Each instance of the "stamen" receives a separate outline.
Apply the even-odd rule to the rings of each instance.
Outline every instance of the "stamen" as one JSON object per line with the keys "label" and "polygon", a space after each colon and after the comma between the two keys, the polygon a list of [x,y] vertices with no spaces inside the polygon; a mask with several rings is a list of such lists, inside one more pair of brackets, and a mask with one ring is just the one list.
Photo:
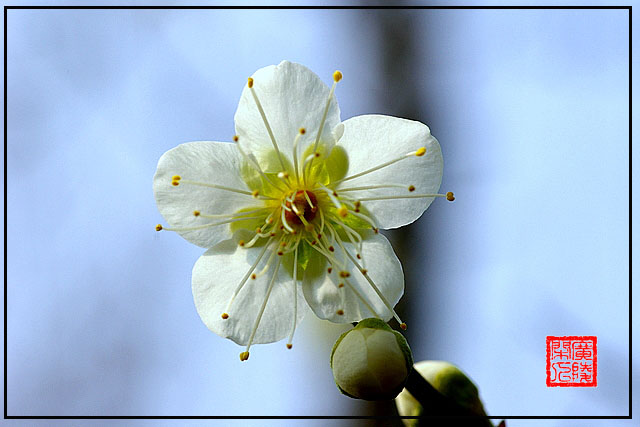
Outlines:
{"label": "stamen", "polygon": [[272,252],[267,260],[266,264],[265,265],[262,270],[257,273],[252,275],[252,279],[254,280],[262,276],[267,273],[275,256],[276,256],[277,252],[278,245],[275,245]]}
{"label": "stamen", "polygon": [[[241,353],[240,357],[242,361],[247,360],[249,356],[249,350],[253,340],[256,332],[258,328],[268,300],[271,292],[275,283],[281,260],[279,257],[275,267],[275,268],[264,299],[261,307],[253,327],[253,329],[249,338],[245,352]],[[245,357],[243,360],[243,353]]]}
{"label": "stamen", "polygon": [[[242,218],[236,218],[224,221],[214,223],[210,223],[197,226],[190,227],[176,228],[168,228],[164,227],[160,228],[168,231],[177,231],[175,232],[184,231],[190,231],[202,229],[230,223],[239,221],[257,219],[261,219],[261,217],[244,217]],[[157,225],[156,228],[157,231]]]}
{"label": "stamen", "polygon": [[[303,193],[311,209],[314,210],[315,208],[314,204],[313,204],[311,199],[306,190],[302,192]],[[451,194],[453,194],[452,192]]]}
{"label": "stamen", "polygon": [[341,209],[342,205],[340,201],[337,197],[335,191],[332,190],[328,188],[322,184],[319,184],[320,188],[322,188],[326,193],[329,198],[337,209]]}
{"label": "stamen", "polygon": [[[344,192],[368,190],[387,188],[407,188],[407,186],[406,185],[396,184],[388,184],[384,185],[374,185],[354,187],[345,188],[341,188],[339,189],[341,193]],[[414,191],[410,189],[410,188],[414,188],[415,191],[415,187],[409,185],[409,191]]]}
{"label": "stamen", "polygon": [[257,160],[253,154],[246,154],[238,144],[237,146],[239,151],[245,160],[249,165],[253,166],[256,171],[272,186],[282,191],[286,191],[286,187],[285,189],[281,188],[278,183],[271,180],[264,172],[261,168]]}
{"label": "stamen", "polygon": [[351,214],[363,220],[369,224],[374,228],[377,228],[377,225],[373,219],[366,215],[361,213],[358,213],[358,210],[353,211],[355,212],[351,212]]}
{"label": "stamen", "polygon": [[342,182],[357,178],[362,176],[376,171],[413,156],[422,156],[426,150],[424,146],[416,151],[408,153],[395,159],[391,160],[369,169],[359,173],[347,177],[337,181],[331,184],[335,185]]}
{"label": "stamen", "polygon": [[237,212],[230,214],[215,214],[211,215],[209,214],[205,214],[198,210],[193,211],[194,216],[200,216],[204,218],[218,219],[219,218],[231,218],[258,213],[270,209],[266,207],[265,208],[261,208],[249,211],[243,211]]}
{"label": "stamen", "polygon": [[290,226],[289,225],[286,220],[286,207],[283,202],[282,206],[284,207],[281,210],[281,218],[282,224],[286,230],[290,232],[290,233],[294,232],[294,229]]}
{"label": "stamen", "polygon": [[366,307],[373,315],[373,316],[377,318],[382,319],[382,318],[375,310],[358,290],[351,284],[349,280],[344,279],[340,284],[346,284],[363,303]]}
{"label": "stamen", "polygon": [[[353,245],[358,247],[359,252],[362,252],[362,238],[359,233],[358,233],[350,227],[348,226],[337,217],[333,217],[334,221],[338,223],[342,227],[350,241]],[[339,242],[339,239],[335,240]]]}
{"label": "stamen", "polygon": [[287,187],[290,187],[289,182],[289,176],[288,172],[284,171],[282,171],[278,173],[277,176]]}
{"label": "stamen", "polygon": [[[366,198],[361,198],[358,200],[362,202],[365,201],[389,200],[400,199],[409,199],[420,198],[443,197],[447,197],[447,195],[441,194],[418,194],[414,195],[394,196],[386,196]],[[453,193],[451,196],[453,197]]]}
{"label": "stamen", "polygon": [[[231,298],[228,303],[225,311],[222,316],[223,320],[229,317],[228,313],[233,302],[251,275],[253,279],[252,273],[258,265],[261,260],[262,260],[263,256],[273,239],[272,237],[265,245],[254,262],[240,282],[234,291]],[[225,317],[225,313],[227,316]]]}
{"label": "stamen", "polygon": [[452,192],[447,192],[446,195],[447,200],[449,201],[453,201],[455,200],[454,193]]}
{"label": "stamen", "polygon": [[298,157],[298,147],[299,141],[302,135],[306,134],[306,130],[303,126],[299,131],[294,140],[293,147],[293,153],[294,169],[296,177],[296,181],[299,186],[300,184],[299,174]]}
{"label": "stamen", "polygon": [[318,241],[314,240],[313,242],[309,242],[309,240],[305,240],[310,244],[311,247],[327,258],[327,260],[333,265],[331,266],[339,265],[341,269],[344,264],[339,262],[332,253],[328,252],[327,250],[321,242],[318,245]]}
{"label": "stamen", "polygon": [[[397,320],[399,324],[404,324],[395,311],[393,307],[368,275],[366,270],[358,264],[358,263],[349,252],[345,250],[346,255],[349,257],[352,262],[358,269],[362,274],[364,278],[368,281],[370,285],[390,312],[392,313],[393,317]],[[406,323],[404,329],[406,329]],[[338,243],[342,246],[340,242]]]}
{"label": "stamen", "polygon": [[[298,254],[298,247],[296,244],[296,248],[294,254],[294,261],[292,287],[293,296],[294,304],[293,323],[292,328],[288,341],[286,345],[288,349],[292,349],[292,342],[294,334],[296,328],[297,318],[297,276]],[[298,238],[298,243],[300,242],[300,238]]]}
{"label": "stamen", "polygon": [[161,224],[157,224],[155,227],[155,230],[158,231],[159,231],[163,230],[163,226]]}
{"label": "stamen", "polygon": [[[236,193],[251,196],[256,197],[254,194],[256,190],[252,192],[219,185],[187,180],[182,180],[179,184],[187,184],[191,185],[207,187],[222,190]],[[264,200],[277,200],[273,198],[265,196],[260,196],[259,199]],[[178,182],[177,180],[173,182]]]}
{"label": "stamen", "polygon": [[319,208],[320,218],[320,232],[322,233],[324,230],[325,222],[324,215],[321,208],[320,210]]}
{"label": "stamen", "polygon": [[271,140],[283,170],[287,169],[286,167],[279,149],[274,135],[268,121],[262,106],[260,102],[256,93],[255,89],[253,89],[253,79],[249,77],[248,82],[248,86],[253,97],[260,114],[262,118]]}
{"label": "stamen", "polygon": [[179,181],[181,180],[181,176],[177,175],[175,175],[172,177],[172,181]]}
{"label": "stamen", "polygon": [[297,206],[294,202],[294,199],[292,194],[292,198],[288,198],[287,200],[289,200],[291,204],[291,208],[290,209],[285,207],[288,211],[293,211],[303,224],[306,230],[310,225],[309,223],[304,217],[304,213],[300,211],[299,210]]}
{"label": "stamen", "polygon": [[[337,83],[342,79],[342,74],[340,71],[336,70],[333,75],[334,81],[330,90],[325,106],[318,131],[316,137],[314,145],[313,152],[316,156],[318,154],[317,151],[319,142],[326,119],[330,105],[331,100],[334,94]],[[309,165],[309,171],[313,163],[313,156]],[[306,185],[306,179],[305,182]]]}
{"label": "stamen", "polygon": [[308,169],[310,174],[311,170],[311,166],[313,162],[313,161],[318,153],[314,154],[312,154],[307,156],[304,160],[302,167],[303,182],[305,186],[306,184],[307,186],[307,178],[306,173]]}

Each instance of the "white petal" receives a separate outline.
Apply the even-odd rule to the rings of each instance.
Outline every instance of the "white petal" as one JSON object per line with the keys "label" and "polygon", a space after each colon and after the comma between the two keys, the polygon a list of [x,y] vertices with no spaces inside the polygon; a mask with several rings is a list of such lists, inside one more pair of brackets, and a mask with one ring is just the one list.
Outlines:
{"label": "white petal", "polygon": [[[192,288],[195,305],[202,320],[209,329],[224,338],[228,338],[241,345],[246,345],[265,297],[275,263],[275,258],[268,272],[254,280],[249,278],[229,309],[227,319],[222,319],[221,314],[227,310],[228,302],[239,284],[261,252],[262,247],[240,248],[235,240],[226,240],[216,245],[199,258],[193,269]],[[294,311],[293,293],[295,288],[297,301],[297,323],[301,321],[307,308],[298,283],[294,289],[291,276],[281,264],[263,315],[253,341],[254,344],[275,342],[286,337],[292,330]],[[268,249],[255,272],[260,271],[270,254]]]}
{"label": "white petal", "polygon": [[[426,153],[422,157],[412,156],[379,170],[339,184],[337,191],[341,188],[396,184],[404,185],[404,188],[389,188],[349,192],[344,194],[356,198],[365,198],[385,196],[398,196],[437,193],[440,187],[443,170],[443,160],[439,143],[431,134],[429,128],[420,122],[382,115],[364,115],[351,118],[343,122],[345,129],[339,144],[348,152],[349,162],[347,177],[362,172],[416,150],[422,147],[426,147]],[[410,198],[378,201],[367,201],[362,203],[373,215],[382,229],[396,228],[411,223],[421,216],[434,198]],[[408,192],[409,185],[415,186],[415,191]]]}
{"label": "white petal", "polygon": [[[308,131],[300,138],[299,149],[302,154],[309,145],[314,144],[319,129],[330,90],[315,73],[300,64],[284,61],[276,66],[272,65],[256,71],[252,77],[254,81],[254,89],[258,97],[274,135],[280,151],[291,162],[294,139],[302,126]],[[258,158],[263,158],[266,154],[274,151],[272,141],[249,88],[245,84],[235,116],[235,124],[240,144],[243,150],[254,153]],[[334,141],[333,130],[340,122],[340,114],[337,101],[333,95],[323,129],[320,142],[332,148]]]}
{"label": "white petal", "polygon": [[[393,315],[360,271],[352,262],[348,261],[346,270],[351,274],[347,279],[367,301],[374,310],[373,314],[357,295],[351,289],[347,284],[341,289],[337,285],[345,280],[339,277],[339,272],[334,268],[331,274],[326,273],[326,264],[323,272],[316,272],[305,276],[303,283],[303,290],[305,298],[317,317],[339,323],[355,322],[366,318],[380,316],[385,320],[389,320]],[[363,261],[368,275],[393,308],[404,292],[404,278],[402,267],[389,242],[383,235],[367,231],[363,246],[361,265]],[[342,243],[355,259],[356,251],[350,243]],[[335,253],[338,260],[342,259],[341,249],[337,246]],[[344,315],[337,314],[338,310],[344,310]]]}
{"label": "white petal", "polygon": [[[187,180],[219,185],[251,192],[241,177],[242,158],[235,144],[220,142],[190,142],[178,146],[168,151],[160,158],[154,180],[153,187],[158,209],[170,226],[178,228],[199,226],[204,224],[224,221],[224,219],[207,219],[193,216],[194,210],[198,210],[205,214],[214,215],[235,213],[242,208],[258,208],[263,206],[262,202],[250,196],[213,188],[183,183]],[[189,231],[179,231],[179,234],[187,240],[197,245],[208,248],[223,240],[231,237],[230,224],[225,224],[202,229]],[[172,186],[172,178],[175,174],[182,177],[180,186]]]}

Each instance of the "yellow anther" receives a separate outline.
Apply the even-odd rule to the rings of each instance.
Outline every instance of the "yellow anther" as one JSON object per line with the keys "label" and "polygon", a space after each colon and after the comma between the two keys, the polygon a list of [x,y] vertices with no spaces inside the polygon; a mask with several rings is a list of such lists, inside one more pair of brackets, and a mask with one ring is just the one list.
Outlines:
{"label": "yellow anther", "polygon": [[198,210],[194,210],[193,213],[193,215],[197,217],[198,216],[200,216],[201,212]]}
{"label": "yellow anther", "polygon": [[355,208],[359,208],[361,206],[361,202],[360,201],[356,201],[354,204]]}
{"label": "yellow anther", "polygon": [[344,315],[344,311],[341,309],[340,309],[336,311],[336,314],[339,315]]}
{"label": "yellow anther", "polygon": [[344,287],[344,283],[339,283],[338,288],[343,288]]}
{"label": "yellow anther", "polygon": [[340,271],[339,276],[342,278],[346,278],[350,277],[350,273],[346,271]]}
{"label": "yellow anther", "polygon": [[286,345],[287,349],[292,349],[292,344],[288,343]]}
{"label": "yellow anther", "polygon": [[239,246],[243,247],[245,246],[245,242],[244,240],[240,240],[238,243]]}
{"label": "yellow anther", "polygon": [[222,319],[228,319],[229,317],[230,316],[226,313],[222,313],[221,316]]}
{"label": "yellow anther", "polygon": [[234,135],[233,137],[233,141],[236,142],[238,142],[239,138],[238,135]]}
{"label": "yellow anther", "polygon": [[361,256],[358,252],[356,255],[357,259],[359,259],[360,261],[361,257]]}
{"label": "yellow anther", "polygon": [[172,177],[172,181],[177,181],[181,180],[181,176],[177,175],[175,175]]}
{"label": "yellow anther", "polygon": [[344,218],[345,217],[348,215],[348,211],[346,207],[346,206],[342,205],[337,211],[338,215]]}
{"label": "yellow anther", "polygon": [[315,152],[314,155],[316,158],[320,157],[321,154],[319,152]]}
{"label": "yellow anther", "polygon": [[366,275],[368,272],[368,270],[366,269],[361,269],[361,273],[364,275]]}
{"label": "yellow anther", "polygon": [[446,195],[447,200],[450,201],[454,201],[455,199],[453,192],[447,192]]}
{"label": "yellow anther", "polygon": [[422,147],[417,150],[416,149],[415,155],[418,156],[423,156],[426,152],[426,148],[424,147]]}
{"label": "yellow anther", "polygon": [[255,233],[262,233],[262,229],[259,227],[257,227],[255,231],[257,232]]}
{"label": "yellow anther", "polygon": [[248,87],[251,88],[252,88],[254,83],[254,79],[250,77],[248,79]]}
{"label": "yellow anther", "polygon": [[247,351],[243,352],[241,352],[239,356],[241,361],[245,361],[248,360],[249,356],[249,352]]}
{"label": "yellow anther", "polygon": [[415,186],[411,185],[408,187],[408,191],[411,192],[415,191]]}
{"label": "yellow anther", "polygon": [[328,273],[330,274],[332,271],[332,267],[328,267],[327,270]]}
{"label": "yellow anther", "polygon": [[406,330],[407,328],[407,327],[406,323],[402,323],[401,322],[400,327],[402,330]]}
{"label": "yellow anther", "polygon": [[335,70],[333,74],[333,78],[335,82],[339,82],[342,78],[343,77],[342,73],[338,70]]}
{"label": "yellow anther", "polygon": [[252,195],[255,199],[256,198],[259,196],[259,190],[255,190],[253,192],[252,190]]}
{"label": "yellow anther", "polygon": [[161,224],[157,224],[155,227],[156,232],[157,231],[161,231],[163,228]]}
{"label": "yellow anther", "polygon": [[303,127],[299,129],[299,133],[302,135],[304,135],[306,133],[306,129]]}
{"label": "yellow anther", "polygon": [[251,279],[255,280],[257,277],[257,276],[255,273],[251,275]]}
{"label": "yellow anther", "polygon": [[175,180],[170,183],[174,186],[178,186],[179,185],[179,181],[177,180]]}
{"label": "yellow anther", "polygon": [[286,247],[287,243],[288,242],[283,241],[279,244],[283,247]]}

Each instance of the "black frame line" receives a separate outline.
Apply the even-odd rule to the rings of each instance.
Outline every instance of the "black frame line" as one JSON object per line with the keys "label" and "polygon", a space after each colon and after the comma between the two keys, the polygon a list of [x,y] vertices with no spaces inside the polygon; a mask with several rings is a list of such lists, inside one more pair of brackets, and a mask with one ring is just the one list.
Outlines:
{"label": "black frame line", "polygon": [[445,417],[433,416],[414,417],[404,416],[237,416],[135,416],[30,416],[8,415],[7,400],[8,389],[7,380],[7,209],[7,24],[8,10],[35,9],[64,10],[68,9],[91,10],[112,10],[116,9],[127,10],[137,9],[148,10],[191,10],[198,9],[267,10],[278,9],[317,10],[402,9],[422,10],[427,9],[465,10],[608,10],[615,9],[628,11],[629,37],[628,41],[629,77],[628,83],[629,93],[629,163],[628,167],[629,177],[629,291],[629,367],[629,388],[628,399],[629,411],[628,415],[603,416],[549,416],[529,415],[525,416],[505,415],[492,415],[485,418],[492,419],[632,419],[632,250],[632,6],[609,5],[603,6],[153,6],[19,6],[4,6],[4,419],[190,419],[364,419],[373,419],[380,420],[401,418],[406,419],[424,418],[429,419],[464,419],[465,417],[449,416]]}

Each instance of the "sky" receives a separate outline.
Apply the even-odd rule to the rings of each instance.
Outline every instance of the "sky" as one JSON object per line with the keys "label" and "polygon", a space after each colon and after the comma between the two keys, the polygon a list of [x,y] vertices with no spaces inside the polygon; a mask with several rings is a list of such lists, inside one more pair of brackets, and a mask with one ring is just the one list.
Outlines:
{"label": "sky", "polygon": [[[155,205],[151,184],[159,156],[182,142],[202,140],[230,141],[234,133],[233,116],[246,78],[258,69],[285,59],[306,65],[328,83],[335,68],[345,75],[336,92],[343,120],[360,114],[417,115],[440,141],[445,163],[442,191],[455,191],[455,203],[436,202],[402,234],[389,234],[409,277],[402,305],[415,360],[447,360],[460,366],[477,384],[488,413],[498,415],[624,415],[628,413],[629,262],[629,30],[626,10],[430,10],[406,12],[339,10],[9,10],[7,24],[7,398],[9,415],[352,415],[392,413],[392,405],[361,402],[342,396],[334,386],[328,359],[334,340],[349,327],[307,317],[297,331],[292,352],[282,342],[254,347],[250,361],[240,364],[237,355],[242,348],[211,333],[201,322],[193,304],[190,283],[192,266],[204,251],[172,233],[155,233],[154,224],[164,222]],[[598,388],[550,388],[545,385],[545,337],[552,335],[594,335],[598,337]],[[410,34],[410,61],[389,51],[388,45],[406,45]],[[568,420],[536,420],[534,425],[565,426]],[[628,425],[630,421],[589,421],[583,425]],[[508,426],[533,425],[533,421],[509,420]]]}

